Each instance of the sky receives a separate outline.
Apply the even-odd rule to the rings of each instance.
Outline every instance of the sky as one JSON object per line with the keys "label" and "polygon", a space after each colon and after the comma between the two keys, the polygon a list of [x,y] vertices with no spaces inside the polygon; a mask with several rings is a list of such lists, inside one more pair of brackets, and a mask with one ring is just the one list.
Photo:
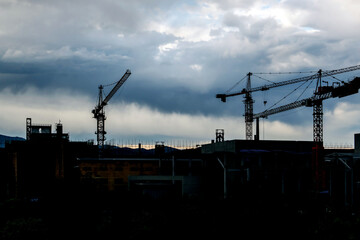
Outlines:
{"label": "sky", "polygon": [[[319,68],[325,71],[360,65],[360,19],[359,14],[360,2],[356,0],[266,0],[200,0],[196,1],[136,0],[129,1],[109,0],[100,1],[90,0],[52,1],[42,0],[0,0],[0,134],[24,137],[26,117],[32,118],[32,122],[49,124],[62,123],[71,140],[78,141],[95,139],[96,122],[91,113],[97,102],[99,85],[106,85],[118,81],[128,68],[133,73],[105,107],[107,140],[117,144],[126,141],[171,141],[175,139],[185,139],[191,142],[208,142],[215,138],[215,129],[224,129],[225,140],[245,139],[244,105],[242,96],[230,97],[225,104],[214,96],[219,93],[239,91],[247,85],[244,78],[248,72],[254,73],[251,80],[253,87],[314,74]],[[360,98],[358,94],[340,99],[329,99],[324,101],[324,145],[354,145],[354,133],[360,132]],[[270,116],[260,121],[260,139],[312,141],[312,109],[304,107]],[[255,101],[254,113],[261,112],[273,105],[279,106],[297,99],[311,96],[315,88],[314,82],[309,85],[292,85],[252,94]],[[347,81],[360,75],[358,70],[326,79],[330,84],[334,81]],[[110,85],[104,89],[105,94],[112,90]],[[286,95],[290,96],[279,102]]]}

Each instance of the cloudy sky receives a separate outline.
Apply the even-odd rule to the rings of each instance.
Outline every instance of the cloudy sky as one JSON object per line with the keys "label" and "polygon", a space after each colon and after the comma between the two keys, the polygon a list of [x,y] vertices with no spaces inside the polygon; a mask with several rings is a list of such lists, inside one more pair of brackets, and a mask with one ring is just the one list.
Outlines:
{"label": "cloudy sky", "polygon": [[[225,129],[225,140],[245,138],[244,107],[242,96],[230,97],[226,104],[215,98],[216,93],[224,93],[235,85],[232,91],[238,91],[245,87],[246,81],[240,81],[249,72],[257,73],[252,78],[252,87],[313,74],[319,69],[332,70],[360,64],[360,19],[359,14],[360,2],[356,0],[266,0],[197,0],[178,1],[156,0],[106,0],[102,1],[88,0],[55,1],[39,0],[0,0],[0,134],[25,137],[25,119],[30,116],[34,123],[55,123],[61,121],[72,140],[82,140],[95,139],[96,121],[90,112],[96,104],[99,84],[111,84],[120,79],[128,68],[133,73],[106,106],[106,123],[107,139],[117,142],[129,139],[164,141],[171,139],[187,139],[191,141],[209,141],[215,138],[215,129]],[[324,102],[324,135],[325,145],[338,145],[353,144],[354,133],[360,132],[360,96],[355,95],[340,99],[329,99]],[[312,109],[301,108],[271,116],[260,123],[260,139],[303,140],[312,140]],[[296,91],[277,105],[285,104],[297,99],[311,96],[315,88],[314,83],[284,87],[254,94],[254,113],[260,112],[276,103],[295,89]],[[359,70],[327,79],[330,85],[332,81],[347,81],[355,76],[360,76]],[[279,73],[292,72],[292,74],[262,74],[261,73]],[[112,87],[106,87],[104,92],[109,93]]]}

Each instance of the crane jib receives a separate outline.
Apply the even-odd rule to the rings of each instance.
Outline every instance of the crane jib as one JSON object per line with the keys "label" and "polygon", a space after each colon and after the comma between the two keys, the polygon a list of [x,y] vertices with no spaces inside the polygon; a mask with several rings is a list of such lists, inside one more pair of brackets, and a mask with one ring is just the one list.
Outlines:
{"label": "crane jib", "polygon": [[120,87],[121,87],[131,74],[131,71],[128,69],[121,79],[119,80],[115,86],[111,91],[105,98],[101,105],[104,106],[107,104],[107,103],[113,96]]}
{"label": "crane jib", "polygon": [[326,77],[334,75],[352,71],[358,70],[360,69],[360,65],[356,65],[350,67],[338,69],[334,70],[326,71],[319,70],[317,74],[312,75],[298,78],[284,81],[276,83],[265,85],[262,86],[249,89],[250,90],[243,89],[239,92],[232,93],[226,94],[218,94],[217,93],[216,98],[221,98],[222,102],[226,102],[226,97],[241,95],[252,92],[270,90],[268,89],[273,88],[301,82],[312,80],[318,78],[319,76]]}
{"label": "crane jib", "polygon": [[317,101],[321,101],[326,99],[339,97],[340,98],[352,95],[358,93],[360,86],[360,77],[355,77],[353,80],[338,87],[324,88],[312,96],[312,97],[296,101],[292,103],[288,104],[259,113],[253,115],[253,119],[260,118],[265,118],[271,115],[275,114],[300,107],[304,106],[308,107],[312,107]]}

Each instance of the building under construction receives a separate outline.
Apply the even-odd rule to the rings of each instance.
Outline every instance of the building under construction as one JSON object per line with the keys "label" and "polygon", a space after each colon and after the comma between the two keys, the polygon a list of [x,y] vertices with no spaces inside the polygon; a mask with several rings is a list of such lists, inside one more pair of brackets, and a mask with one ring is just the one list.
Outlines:
{"label": "building under construction", "polygon": [[[126,239],[142,239],[146,236],[165,240],[176,231],[178,239],[205,236],[230,237],[239,232],[240,227],[243,234],[261,238],[272,236],[287,239],[295,235],[300,239],[322,235],[326,239],[337,231],[330,225],[320,225],[338,216],[335,212],[358,213],[360,209],[360,174],[360,134],[355,134],[355,149],[324,149],[323,160],[318,167],[314,163],[313,141],[225,140],[223,131],[216,130],[216,140],[193,149],[167,151],[167,146],[158,143],[152,151],[144,151],[139,144],[139,149],[125,149],[105,145],[99,157],[99,147],[91,142],[73,142],[69,140],[69,134],[63,132],[62,124],[56,124],[54,134],[48,124],[33,124],[27,118],[27,140],[8,143],[0,152],[0,201],[6,203],[10,198],[22,203],[21,209],[34,209],[34,221],[25,223],[31,225],[24,230],[27,236],[31,236],[26,231],[30,227],[32,236],[35,232],[46,228],[47,239],[56,237],[62,239],[70,235],[85,238],[102,238],[120,236]],[[6,210],[1,218],[0,229],[14,218],[12,207],[1,207]],[[341,234],[352,232],[357,228],[346,228]],[[12,229],[6,227],[7,233]],[[23,219],[29,219],[27,214]]]}
{"label": "building under construction", "polygon": [[72,191],[91,191],[95,193],[113,192],[118,193],[131,191],[156,198],[174,198],[222,199],[253,198],[265,200],[286,198],[293,201],[319,197],[328,199],[337,204],[355,207],[360,199],[359,188],[358,164],[360,144],[360,134],[355,134],[355,150],[324,150],[324,160],[319,167],[314,164],[313,141],[224,140],[223,132],[217,131],[216,140],[194,149],[171,151],[167,152],[163,144],[156,145],[154,151],[146,154],[140,148],[125,152],[116,147],[104,148],[103,156],[99,158],[97,145],[87,142],[71,142],[67,133],[63,133],[62,123],[56,124],[56,133],[51,133],[51,125],[32,124],[31,119],[27,119],[26,129],[27,133],[27,140],[10,142],[2,151],[1,165],[3,170],[0,186],[2,198],[40,198],[60,188],[64,190],[68,188]]}

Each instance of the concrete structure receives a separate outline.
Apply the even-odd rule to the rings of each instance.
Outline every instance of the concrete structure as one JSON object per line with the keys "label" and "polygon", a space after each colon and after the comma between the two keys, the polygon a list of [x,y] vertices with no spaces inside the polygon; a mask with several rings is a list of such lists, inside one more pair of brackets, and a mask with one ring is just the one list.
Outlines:
{"label": "concrete structure", "polygon": [[95,191],[126,191],[128,187],[128,176],[138,176],[159,175],[159,158],[77,158],[76,165],[79,169],[80,176],[80,182],[83,184],[92,185]]}
{"label": "concrete structure", "polygon": [[201,176],[161,176],[157,175],[143,176],[145,175],[137,176],[133,176],[129,175],[128,178],[128,189],[139,193],[148,195],[156,199],[164,198],[168,197],[173,198],[197,198],[201,197],[202,189],[203,185]]}
{"label": "concrete structure", "polygon": [[326,150],[324,158],[326,163],[327,176],[328,188],[328,192],[329,196],[334,204],[348,208],[360,210],[360,134],[354,134],[354,149],[341,150],[337,149],[330,149]]}
{"label": "concrete structure", "polygon": [[96,150],[95,146],[92,146],[85,142],[70,142],[67,133],[63,133],[61,123],[56,125],[57,133],[52,133],[47,131],[37,131],[38,129],[31,131],[27,141],[14,141],[6,146],[6,158],[2,159],[7,167],[6,195],[9,197],[22,198],[36,198],[44,196],[56,191],[57,187],[62,187],[66,184],[72,185],[76,180],[77,171],[74,168],[75,157],[79,157],[85,154],[94,154]]}
{"label": "concrete structure", "polygon": [[161,157],[148,157],[136,156],[117,158],[77,158],[76,166],[79,170],[80,183],[98,192],[118,192],[130,190],[140,192],[151,196],[157,198],[161,195],[164,196],[166,191],[173,192],[169,194],[178,197],[199,195],[193,189],[199,190],[199,171],[202,166],[202,159],[182,158],[174,155],[167,158]]}
{"label": "concrete structure", "polygon": [[226,141],[203,145],[201,151],[206,164],[206,183],[212,188],[206,190],[208,194],[226,198],[234,198],[248,196],[261,196],[269,198],[273,198],[280,197],[284,195],[295,198],[301,196],[305,196],[311,189],[311,170],[312,142],[299,141],[259,141],[237,140]]}

